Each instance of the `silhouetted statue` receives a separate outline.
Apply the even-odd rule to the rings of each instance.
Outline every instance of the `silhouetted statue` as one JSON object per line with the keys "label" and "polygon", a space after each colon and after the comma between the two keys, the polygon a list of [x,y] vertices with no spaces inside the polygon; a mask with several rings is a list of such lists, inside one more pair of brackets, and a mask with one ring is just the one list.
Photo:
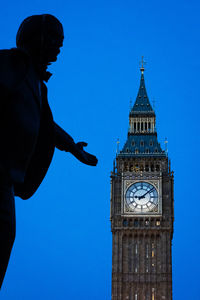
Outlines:
{"label": "silhouetted statue", "polygon": [[14,194],[26,200],[33,195],[42,181],[49,167],[54,151],[55,147],[66,152],[70,152],[79,160],[83,163],[94,166],[98,163],[96,157],[84,151],[83,147],[88,145],[84,142],[75,143],[71,136],[69,135],[54,122],[47,98],[47,88],[44,82],[48,80],[51,75],[47,70],[49,64],[56,61],[63,43],[64,36],[62,24],[52,15],[45,14],[32,16],[25,19],[20,26],[16,39],[17,48],[0,51],[0,95],[1,99],[0,106],[0,287],[3,281],[15,237],[15,211]]}

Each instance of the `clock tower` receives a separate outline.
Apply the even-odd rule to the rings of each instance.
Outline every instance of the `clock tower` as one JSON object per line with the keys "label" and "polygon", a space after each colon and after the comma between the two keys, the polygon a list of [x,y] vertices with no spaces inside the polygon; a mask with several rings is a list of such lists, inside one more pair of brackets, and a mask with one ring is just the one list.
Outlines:
{"label": "clock tower", "polygon": [[172,258],[171,251],[172,243],[174,214],[173,205],[174,201],[173,194],[173,172],[171,172],[170,161],[167,156],[167,152],[162,150],[157,138],[156,125],[156,115],[149,101],[145,86],[144,75],[144,68],[142,63],[140,85],[137,97],[129,115],[129,129],[126,142],[121,151],[117,154],[111,176],[111,214],[112,248],[112,300],[172,300]]}

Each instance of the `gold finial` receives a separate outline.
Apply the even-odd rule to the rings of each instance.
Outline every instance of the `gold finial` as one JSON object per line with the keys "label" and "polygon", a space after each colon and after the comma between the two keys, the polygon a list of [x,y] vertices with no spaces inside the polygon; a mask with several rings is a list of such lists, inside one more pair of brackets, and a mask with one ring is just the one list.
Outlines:
{"label": "gold finial", "polygon": [[144,56],[142,56],[142,61],[141,59],[140,66],[141,66],[140,69],[143,75],[145,69],[144,66],[146,63],[144,60]]}

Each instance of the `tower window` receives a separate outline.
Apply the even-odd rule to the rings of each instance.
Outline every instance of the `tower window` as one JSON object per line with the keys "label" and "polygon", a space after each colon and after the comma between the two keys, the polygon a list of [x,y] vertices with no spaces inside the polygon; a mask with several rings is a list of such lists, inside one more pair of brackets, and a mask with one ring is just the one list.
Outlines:
{"label": "tower window", "polygon": [[144,169],[143,165],[142,164],[140,167],[140,171],[142,171],[143,173]]}
{"label": "tower window", "polygon": [[143,146],[144,146],[144,142],[145,141],[141,140],[140,145]]}
{"label": "tower window", "polygon": [[145,130],[147,130],[147,122],[145,122]]}
{"label": "tower window", "polygon": [[127,171],[128,171],[128,164],[126,162],[124,165],[124,170]]}
{"label": "tower window", "polygon": [[160,170],[160,166],[158,165],[156,165],[156,171],[159,171]]}
{"label": "tower window", "polygon": [[141,124],[141,131],[143,131],[143,121]]}
{"label": "tower window", "polygon": [[132,144],[133,148],[135,145],[135,141],[133,140],[131,144]]}
{"label": "tower window", "polygon": [[151,171],[154,172],[154,165],[152,163],[151,167]]}
{"label": "tower window", "polygon": [[148,172],[149,170],[149,165],[145,165],[145,171]]}
{"label": "tower window", "polygon": [[148,254],[149,250],[149,246],[150,245],[146,244],[146,258],[150,257],[149,256],[149,252]]}
{"label": "tower window", "polygon": [[127,147],[126,150],[127,154],[129,151],[129,149]]}
{"label": "tower window", "polygon": [[156,289],[152,288],[152,300],[155,300],[155,290]]}
{"label": "tower window", "polygon": [[137,125],[137,129],[139,132],[140,128],[140,123],[138,121]]}
{"label": "tower window", "polygon": [[[155,254],[155,249],[154,251],[155,247],[154,249],[154,243],[152,243],[152,258],[154,258]],[[152,266],[154,266],[154,263],[152,263]]]}
{"label": "tower window", "polygon": [[135,254],[139,253],[138,252],[138,247],[136,242],[135,247]]}
{"label": "tower window", "polygon": [[139,152],[138,148],[135,149],[135,154],[138,154]]}
{"label": "tower window", "polygon": [[149,148],[146,148],[145,151],[145,153],[149,153]]}
{"label": "tower window", "polygon": [[151,139],[149,145],[152,146],[153,146],[153,141]]}
{"label": "tower window", "polygon": [[142,228],[144,225],[143,219],[140,219],[139,223]]}
{"label": "tower window", "polygon": [[123,220],[123,226],[126,227],[128,226],[128,222],[125,218],[125,220]]}
{"label": "tower window", "polygon": [[137,227],[138,227],[138,220],[136,220],[138,219],[134,220],[134,226]]}
{"label": "tower window", "polygon": [[156,226],[160,226],[160,220],[156,220]]}
{"label": "tower window", "polygon": [[134,131],[136,131],[136,122],[134,122]]}

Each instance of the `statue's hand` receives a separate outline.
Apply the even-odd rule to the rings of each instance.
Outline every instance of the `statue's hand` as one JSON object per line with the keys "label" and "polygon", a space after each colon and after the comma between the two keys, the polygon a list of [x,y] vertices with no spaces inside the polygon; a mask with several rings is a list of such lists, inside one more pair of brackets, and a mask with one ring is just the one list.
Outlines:
{"label": "statue's hand", "polygon": [[79,142],[75,144],[74,143],[73,149],[74,150],[70,152],[77,158],[77,159],[83,163],[88,165],[95,166],[97,165],[98,159],[93,155],[85,151],[84,151],[83,147],[86,147],[87,145],[87,143],[83,142]]}

